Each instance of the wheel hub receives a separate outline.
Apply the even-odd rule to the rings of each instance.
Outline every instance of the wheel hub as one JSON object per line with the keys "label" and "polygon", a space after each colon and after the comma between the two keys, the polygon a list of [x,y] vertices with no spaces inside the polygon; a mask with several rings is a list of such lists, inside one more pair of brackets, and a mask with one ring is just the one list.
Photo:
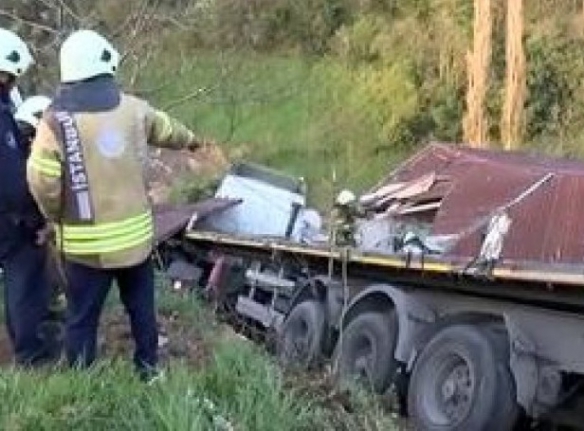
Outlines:
{"label": "wheel hub", "polygon": [[473,380],[471,377],[469,368],[466,363],[460,363],[451,369],[441,385],[440,398],[439,402],[442,406],[442,410],[450,420],[456,421],[464,417],[470,406],[474,385]]}
{"label": "wheel hub", "polygon": [[373,358],[373,348],[371,342],[367,337],[363,337],[360,341],[358,350],[353,362],[354,370],[356,376],[361,379],[365,379],[367,382],[370,378],[370,374],[372,366]]}
{"label": "wheel hub", "polygon": [[356,358],[355,363],[355,371],[356,369],[358,375],[362,377],[368,377],[370,364],[369,366],[370,361],[369,357],[365,355],[363,355]]}

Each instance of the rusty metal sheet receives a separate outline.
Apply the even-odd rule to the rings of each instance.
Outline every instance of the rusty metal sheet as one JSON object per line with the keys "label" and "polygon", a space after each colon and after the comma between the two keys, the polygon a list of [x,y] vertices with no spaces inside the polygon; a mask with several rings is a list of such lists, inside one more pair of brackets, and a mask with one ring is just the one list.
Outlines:
{"label": "rusty metal sheet", "polygon": [[[502,258],[507,261],[527,261],[551,264],[581,264],[584,260],[584,162],[574,160],[556,159],[540,155],[477,149],[454,145],[435,143],[427,146],[388,175],[377,187],[393,182],[405,182],[434,172],[441,180],[426,193],[434,196],[443,195],[442,203],[432,219],[432,234],[459,234],[487,218],[494,210],[511,202],[548,173],[554,175],[524,199],[509,209],[513,223],[504,243]],[[481,229],[475,229],[463,237],[449,254],[465,258],[477,255],[481,244]]]}
{"label": "rusty metal sheet", "polygon": [[517,220],[515,228],[510,231],[509,246],[504,249],[503,257],[512,260],[524,259],[552,263],[581,264],[584,260],[584,176],[561,175],[557,177],[553,183],[553,187],[542,190],[537,199],[527,199],[523,205],[519,205],[512,216]]}
{"label": "rusty metal sheet", "polygon": [[240,200],[232,199],[213,198],[190,204],[183,204],[179,205],[163,204],[154,206],[155,240],[157,244],[168,239],[185,228],[191,217],[196,213],[200,220],[214,214],[218,213],[240,203]]}

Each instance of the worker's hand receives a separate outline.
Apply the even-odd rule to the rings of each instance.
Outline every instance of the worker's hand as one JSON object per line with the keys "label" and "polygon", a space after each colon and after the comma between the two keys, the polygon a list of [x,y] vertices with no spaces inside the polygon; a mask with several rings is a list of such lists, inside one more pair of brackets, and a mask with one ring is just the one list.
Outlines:
{"label": "worker's hand", "polygon": [[184,148],[190,151],[196,151],[201,147],[201,143],[199,139],[197,138],[193,132],[189,132],[189,138],[187,142],[184,146]]}
{"label": "worker's hand", "polygon": [[186,146],[186,149],[193,152],[198,151],[206,151],[210,148],[211,148],[213,144],[209,141],[205,139],[196,138],[193,134],[192,138]]}
{"label": "worker's hand", "polygon": [[202,148],[202,144],[199,142],[190,142],[186,147],[187,150],[193,152],[197,151]]}
{"label": "worker's hand", "polygon": [[54,233],[52,226],[50,224],[46,224],[45,226],[36,232],[36,239],[35,241],[36,245],[41,246],[47,244],[52,237]]}

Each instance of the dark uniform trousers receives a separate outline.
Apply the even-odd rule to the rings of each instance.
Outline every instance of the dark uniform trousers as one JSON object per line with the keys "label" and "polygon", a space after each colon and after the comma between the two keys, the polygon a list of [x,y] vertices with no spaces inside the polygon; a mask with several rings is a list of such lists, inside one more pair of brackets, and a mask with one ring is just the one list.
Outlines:
{"label": "dark uniform trousers", "polygon": [[117,283],[120,298],[129,316],[132,335],[135,342],[134,363],[139,373],[145,378],[156,370],[157,360],[158,334],[154,298],[154,273],[151,259],[147,260],[141,264],[129,268],[109,269],[99,269],[68,261],[65,265],[68,282],[67,290],[68,304],[68,312],[65,345],[68,361],[71,366],[86,367],[92,364],[96,355],[97,333],[101,311],[113,281]]}
{"label": "dark uniform trousers", "polygon": [[4,272],[4,288],[5,316],[8,334],[11,340],[16,362],[23,365],[34,365],[46,356],[47,340],[43,338],[42,325],[49,313],[48,306],[49,284],[45,273],[46,251],[44,247],[37,247],[35,243],[36,231],[43,227],[43,219],[28,189],[26,178],[27,148],[21,137],[12,113],[11,102],[8,91],[0,89],[0,265]]}
{"label": "dark uniform trousers", "polygon": [[59,353],[54,351],[53,340],[47,339],[47,334],[43,334],[43,323],[47,322],[49,318],[48,304],[50,292],[50,287],[44,270],[46,261],[46,249],[36,246],[32,241],[28,242],[23,241],[16,245],[0,262],[4,272],[4,289],[5,317],[8,334],[11,340],[15,356],[16,363],[22,365],[36,365],[52,358]]}

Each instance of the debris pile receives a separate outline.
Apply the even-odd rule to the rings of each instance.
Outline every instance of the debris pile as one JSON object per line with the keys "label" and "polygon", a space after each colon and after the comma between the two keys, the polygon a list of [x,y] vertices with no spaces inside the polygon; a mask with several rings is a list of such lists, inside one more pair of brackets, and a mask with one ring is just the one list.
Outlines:
{"label": "debris pile", "polygon": [[427,146],[392,172],[371,190],[360,197],[360,203],[371,216],[361,222],[361,247],[378,251],[394,252],[413,239],[427,252],[440,253],[450,258],[468,260],[478,256],[488,249],[489,258],[499,258],[514,262],[531,262],[539,264],[571,264],[580,263],[584,254],[584,222],[581,215],[584,211],[584,201],[578,197],[584,195],[584,163],[570,160],[562,160],[524,153],[476,149],[454,145],[434,143]]}
{"label": "debris pile", "polygon": [[178,181],[191,175],[207,175],[221,171],[227,167],[227,158],[217,145],[209,145],[197,152],[181,151],[149,147],[146,174],[146,180],[149,190],[149,194],[154,204],[168,203],[172,188],[176,185]]}

